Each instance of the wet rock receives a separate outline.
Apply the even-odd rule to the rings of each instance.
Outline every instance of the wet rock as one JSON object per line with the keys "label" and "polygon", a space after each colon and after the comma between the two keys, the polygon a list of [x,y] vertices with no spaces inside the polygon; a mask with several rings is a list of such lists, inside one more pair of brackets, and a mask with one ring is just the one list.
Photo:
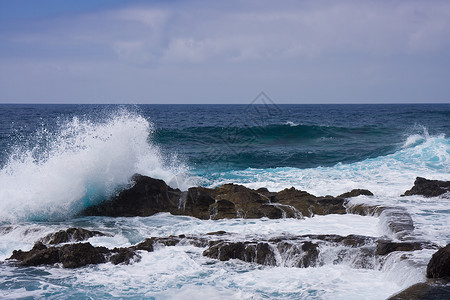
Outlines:
{"label": "wet rock", "polygon": [[376,249],[375,254],[383,256],[395,251],[401,251],[406,252],[419,250],[426,249],[432,249],[435,247],[433,244],[426,242],[399,242],[385,241],[383,240],[378,242]]}
{"label": "wet rock", "polygon": [[15,260],[19,261],[19,265],[24,266],[52,265],[60,262],[59,253],[59,249],[52,247],[48,248],[41,242],[36,242],[32,249],[30,251],[14,250],[12,255],[9,259]]}
{"label": "wet rock", "polygon": [[345,193],[344,193],[338,196],[340,198],[347,198],[356,197],[362,195],[369,196],[373,196],[374,194],[368,190],[364,189],[354,189],[349,192]]}
{"label": "wet rock", "polygon": [[139,261],[141,257],[137,255],[133,248],[116,248],[112,250],[113,255],[110,256],[109,261],[115,265],[120,264],[130,264],[130,262],[135,261]]}
{"label": "wet rock", "polygon": [[246,245],[242,242],[231,242],[219,241],[221,242],[216,242],[211,245],[208,249],[203,252],[203,255],[208,257],[217,259],[221,261],[226,261],[232,259],[239,259],[245,261],[250,261],[246,259]]}
{"label": "wet rock", "polygon": [[217,232],[211,232],[205,234],[207,235],[224,235],[228,233],[224,231],[215,231]]}
{"label": "wet rock", "polygon": [[450,277],[450,243],[448,245],[440,249],[435,253],[434,253],[427,266],[426,274],[428,278],[441,278]]}
{"label": "wet rock", "polygon": [[450,181],[431,180],[420,177],[417,177],[412,188],[404,193],[405,194],[401,196],[420,195],[427,197],[435,197],[443,194],[450,191]]}
{"label": "wet rock", "polygon": [[344,205],[346,202],[343,198],[325,197],[317,197],[308,193],[304,191],[297,190],[293,188],[283,190],[275,194],[272,201],[279,204],[288,205],[293,207],[297,210],[304,216],[322,215],[331,214],[346,214],[346,209]]}
{"label": "wet rock", "polygon": [[178,189],[173,189],[167,185],[164,181],[141,175],[135,174],[132,178],[134,185],[130,188],[124,190],[110,200],[103,202],[98,205],[90,207],[83,211],[81,215],[96,215],[117,217],[121,216],[125,217],[132,216],[148,216],[162,212],[179,211],[179,203],[182,192]]}
{"label": "wet rock", "polygon": [[270,192],[265,188],[254,190],[241,185],[233,184],[227,184],[211,189],[200,187],[192,187],[185,192],[169,187],[164,181],[136,174],[132,178],[134,185],[108,200],[95,206],[87,208],[80,214],[84,215],[123,216],[148,216],[162,212],[167,212],[177,215],[185,215],[203,219],[244,218],[260,218],[265,217],[273,219],[280,218],[300,218],[307,216],[333,214],[346,214],[345,199],[330,196],[324,197],[317,197],[306,192],[297,190],[293,188],[284,190],[278,193]]}
{"label": "wet rock", "polygon": [[38,241],[30,251],[14,251],[12,255],[9,259],[13,259],[19,261],[19,265],[24,266],[52,265],[58,263],[62,263],[63,267],[68,268],[75,268],[91,264],[97,264],[106,262],[105,255],[110,251],[106,248],[102,247],[94,247],[88,243],[67,244],[61,247],[53,247],[55,246],[48,247]]}
{"label": "wet rock", "polygon": [[88,230],[81,228],[67,228],[69,229],[59,231],[48,235],[42,239],[42,242],[48,244],[58,244],[70,242],[76,242],[83,241],[95,236],[106,236],[106,234],[98,231],[94,231]]}
{"label": "wet rock", "polygon": [[226,200],[220,200],[210,206],[210,209],[211,219],[215,220],[219,219],[228,218],[235,218],[237,217],[237,213],[235,204],[233,202]]}
{"label": "wet rock", "polygon": [[390,297],[388,300],[429,300],[433,299],[437,300],[450,299],[450,286],[443,282],[426,282],[422,283],[418,283],[402,291],[401,292]]}
{"label": "wet rock", "polygon": [[301,243],[293,241],[283,241],[277,244],[277,248],[279,252],[281,257],[284,257],[284,265],[290,267],[296,267],[300,268],[313,267],[317,265],[318,256],[319,256],[318,244],[308,241],[301,242]]}
{"label": "wet rock", "polygon": [[200,219],[210,219],[210,205],[214,204],[217,201],[212,197],[213,191],[210,189],[199,187],[193,187],[189,188],[186,196],[186,200],[182,208],[178,213],[180,214],[184,214],[196,217]]}
{"label": "wet rock", "polygon": [[108,249],[104,247],[95,247],[88,243],[79,243],[75,244],[69,244],[62,246],[59,250],[59,258],[64,268],[76,268],[92,264],[98,264],[106,262],[105,254],[109,253]]}

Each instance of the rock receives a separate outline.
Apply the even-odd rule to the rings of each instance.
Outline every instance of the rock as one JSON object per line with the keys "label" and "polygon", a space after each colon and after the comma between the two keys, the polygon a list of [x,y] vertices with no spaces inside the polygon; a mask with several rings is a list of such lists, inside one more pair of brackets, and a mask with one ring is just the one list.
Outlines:
{"label": "rock", "polygon": [[211,219],[215,220],[219,219],[228,218],[235,218],[237,217],[237,213],[235,204],[233,202],[226,200],[220,200],[210,206],[210,209]]}
{"label": "rock", "polygon": [[319,254],[318,248],[318,244],[307,241],[301,243],[293,241],[283,241],[277,244],[277,248],[279,252],[281,257],[284,257],[284,265],[290,267],[294,267],[303,268],[312,267],[316,266]]}
{"label": "rock", "polygon": [[450,299],[450,287],[447,283],[431,282],[426,282],[424,283],[418,283],[402,291],[401,292],[390,297],[388,300],[428,300],[433,299],[437,300]]}
{"label": "rock", "polygon": [[217,259],[221,261],[227,261],[231,259],[239,259],[244,261],[248,261],[246,255],[246,245],[242,242],[232,242],[221,241],[212,243],[210,247],[203,252],[203,255],[208,257]]}
{"label": "rock", "polygon": [[82,215],[96,215],[117,217],[121,216],[125,217],[136,216],[148,216],[162,212],[177,212],[179,209],[179,204],[182,192],[177,189],[173,189],[167,185],[164,181],[141,175],[135,174],[132,178],[134,184],[131,188],[123,190],[116,196],[109,200],[83,210]]}
{"label": "rock", "polygon": [[349,192],[339,195],[338,198],[347,198],[356,197],[362,195],[369,196],[373,196],[374,194],[368,190],[364,189],[354,189]]}
{"label": "rock", "polygon": [[426,276],[429,278],[441,278],[450,277],[450,243],[448,245],[440,249],[435,253],[434,253],[427,266]]}
{"label": "rock", "polygon": [[133,248],[116,248],[111,252],[115,253],[109,258],[110,262],[116,265],[119,264],[130,264],[131,261],[139,261],[141,257],[137,255]]}
{"label": "rock", "polygon": [[254,190],[241,185],[233,184],[227,184],[211,189],[200,187],[192,187],[185,192],[169,187],[164,181],[136,174],[132,178],[134,185],[108,200],[95,206],[86,209],[80,214],[84,215],[121,216],[148,216],[162,212],[167,212],[177,215],[185,215],[203,219],[242,218],[260,218],[265,217],[273,219],[280,218],[301,218],[305,216],[332,214],[346,214],[345,199],[330,196],[324,197],[317,197],[306,192],[297,190],[293,188],[284,190],[278,193],[270,192],[265,188]]}
{"label": "rock", "polygon": [[24,266],[52,265],[56,263],[60,262],[59,253],[59,249],[52,247],[48,248],[41,242],[36,242],[32,249],[30,251],[14,250],[12,256],[8,259],[11,259],[19,261],[19,265]]}
{"label": "rock", "polygon": [[58,244],[70,242],[74,242],[83,241],[95,236],[107,236],[103,233],[98,231],[92,231],[81,228],[67,228],[69,229],[59,231],[48,235],[42,239],[42,242],[48,244]]}
{"label": "rock", "polygon": [[105,254],[109,253],[108,249],[104,247],[95,247],[88,243],[79,243],[75,244],[69,244],[62,246],[59,250],[59,255],[60,261],[64,268],[76,268],[92,264],[106,263]]}
{"label": "rock", "polygon": [[401,251],[406,252],[419,250],[426,249],[433,249],[435,246],[430,243],[426,242],[395,242],[382,240],[378,242],[376,249],[375,254],[383,256],[395,251]]}
{"label": "rock", "polygon": [[25,252],[20,250],[12,252],[14,253],[9,259],[19,260],[21,266],[28,266],[51,265],[58,263],[62,263],[63,267],[68,268],[75,268],[91,264],[97,264],[106,262],[105,255],[110,251],[106,248],[102,247],[94,247],[88,243],[68,244],[61,247],[48,247],[38,241],[31,250]]}
{"label": "rock", "polygon": [[193,187],[189,188],[186,196],[186,200],[182,208],[179,212],[180,214],[184,214],[188,215],[193,216],[200,219],[210,219],[210,205],[214,204],[217,201],[212,197],[213,190],[201,187]]}
{"label": "rock", "polygon": [[412,188],[404,193],[405,194],[401,196],[420,195],[427,197],[435,197],[443,194],[450,191],[450,181],[430,180],[421,177],[417,177]]}
{"label": "rock", "polygon": [[272,201],[280,204],[292,206],[297,210],[304,216],[322,215],[331,214],[346,214],[346,209],[344,205],[346,201],[342,198],[324,197],[317,197],[308,193],[304,191],[297,190],[293,188],[283,190],[275,194]]}

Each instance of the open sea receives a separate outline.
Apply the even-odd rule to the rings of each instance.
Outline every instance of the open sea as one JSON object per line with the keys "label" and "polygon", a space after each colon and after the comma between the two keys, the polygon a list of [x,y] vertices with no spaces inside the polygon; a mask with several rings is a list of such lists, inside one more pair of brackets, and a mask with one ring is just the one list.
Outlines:
{"label": "open sea", "polygon": [[[75,217],[80,210],[105,200],[125,187],[135,172],[164,180],[171,186],[185,190],[192,186],[213,187],[232,182],[256,189],[264,186],[273,192],[292,187],[319,196],[336,196],[356,188],[369,189],[375,196],[359,196],[350,200],[351,204],[363,203],[402,207],[410,213],[415,225],[414,237],[444,246],[450,242],[450,197],[425,198],[421,196],[399,196],[411,188],[417,176],[450,181],[450,104],[352,105],[282,105],[261,103],[253,105],[0,105],[0,261],[5,261],[15,249],[30,250],[35,242],[47,234],[74,226],[108,233],[112,236],[94,237],[88,240],[93,246],[124,247],[136,244],[151,236],[160,237],[182,234],[199,234],[221,230],[234,233],[239,238],[247,237],[314,234],[362,235],[395,239],[382,216],[330,215],[299,219],[261,219],[203,220],[165,213],[147,217],[118,218],[102,217]],[[264,266],[237,260],[219,261],[201,255],[204,249],[187,245],[158,248],[155,252],[143,253],[141,261],[128,265],[103,264],[73,269],[58,267],[16,267],[8,263],[0,263],[0,299],[349,299],[384,299],[416,283],[425,281],[426,265],[435,250],[411,251],[405,260],[404,253],[392,252],[384,261],[375,263],[373,269],[361,268],[349,261],[323,258],[319,267],[295,268],[283,263],[276,266]]]}

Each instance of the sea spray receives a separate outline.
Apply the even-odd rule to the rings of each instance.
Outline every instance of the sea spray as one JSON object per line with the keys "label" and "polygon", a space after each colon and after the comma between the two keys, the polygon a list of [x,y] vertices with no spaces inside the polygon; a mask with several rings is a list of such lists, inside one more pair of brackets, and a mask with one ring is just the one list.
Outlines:
{"label": "sea spray", "polygon": [[16,147],[10,156],[6,164],[0,172],[0,200],[0,221],[61,219],[73,215],[79,210],[103,200],[128,184],[131,176],[136,172],[164,180],[174,187],[185,189],[191,185],[187,172],[187,167],[175,159],[163,155],[158,147],[152,143],[151,137],[154,130],[151,123],[141,116],[120,108],[103,121],[83,120],[76,116],[59,126],[56,130],[41,129],[36,132],[37,142],[32,148]]}

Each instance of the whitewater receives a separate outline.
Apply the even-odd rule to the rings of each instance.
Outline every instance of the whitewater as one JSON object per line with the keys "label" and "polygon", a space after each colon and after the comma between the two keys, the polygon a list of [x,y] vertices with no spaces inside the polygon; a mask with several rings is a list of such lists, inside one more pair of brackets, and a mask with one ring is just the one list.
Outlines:
{"label": "whitewater", "polygon": [[254,119],[255,113],[244,106],[88,106],[30,106],[0,105],[0,261],[0,297],[7,299],[27,298],[74,299],[190,299],[384,299],[416,283],[425,281],[425,267],[435,250],[426,249],[409,252],[393,252],[381,260],[372,261],[374,268],[360,268],[352,256],[336,261],[340,248],[321,248],[318,267],[294,268],[287,257],[277,257],[277,266],[265,266],[236,260],[218,261],[202,255],[204,249],[187,244],[168,247],[162,245],[153,252],[140,253],[141,261],[127,265],[102,264],[73,270],[56,266],[38,267],[18,267],[4,262],[16,250],[30,250],[39,239],[58,230],[77,227],[104,232],[107,236],[93,237],[88,240],[92,245],[110,248],[133,246],[148,237],[166,237],[172,235],[204,235],[209,232],[226,231],[236,240],[315,234],[360,235],[377,238],[399,239],[388,227],[386,216],[330,215],[299,219],[239,219],[205,220],[163,213],[147,217],[88,217],[77,215],[81,210],[104,201],[127,187],[133,174],[137,173],[164,180],[171,187],[185,190],[193,186],[215,187],[227,183],[236,183],[255,189],[265,187],[273,192],[292,187],[319,196],[336,196],[356,188],[369,189],[375,196],[359,196],[350,200],[349,207],[359,204],[404,207],[412,218],[415,227],[412,238],[432,242],[440,246],[450,243],[450,197],[399,196],[412,187],[416,176],[450,181],[450,105],[402,106],[278,106],[268,112],[265,106],[264,118]]}

